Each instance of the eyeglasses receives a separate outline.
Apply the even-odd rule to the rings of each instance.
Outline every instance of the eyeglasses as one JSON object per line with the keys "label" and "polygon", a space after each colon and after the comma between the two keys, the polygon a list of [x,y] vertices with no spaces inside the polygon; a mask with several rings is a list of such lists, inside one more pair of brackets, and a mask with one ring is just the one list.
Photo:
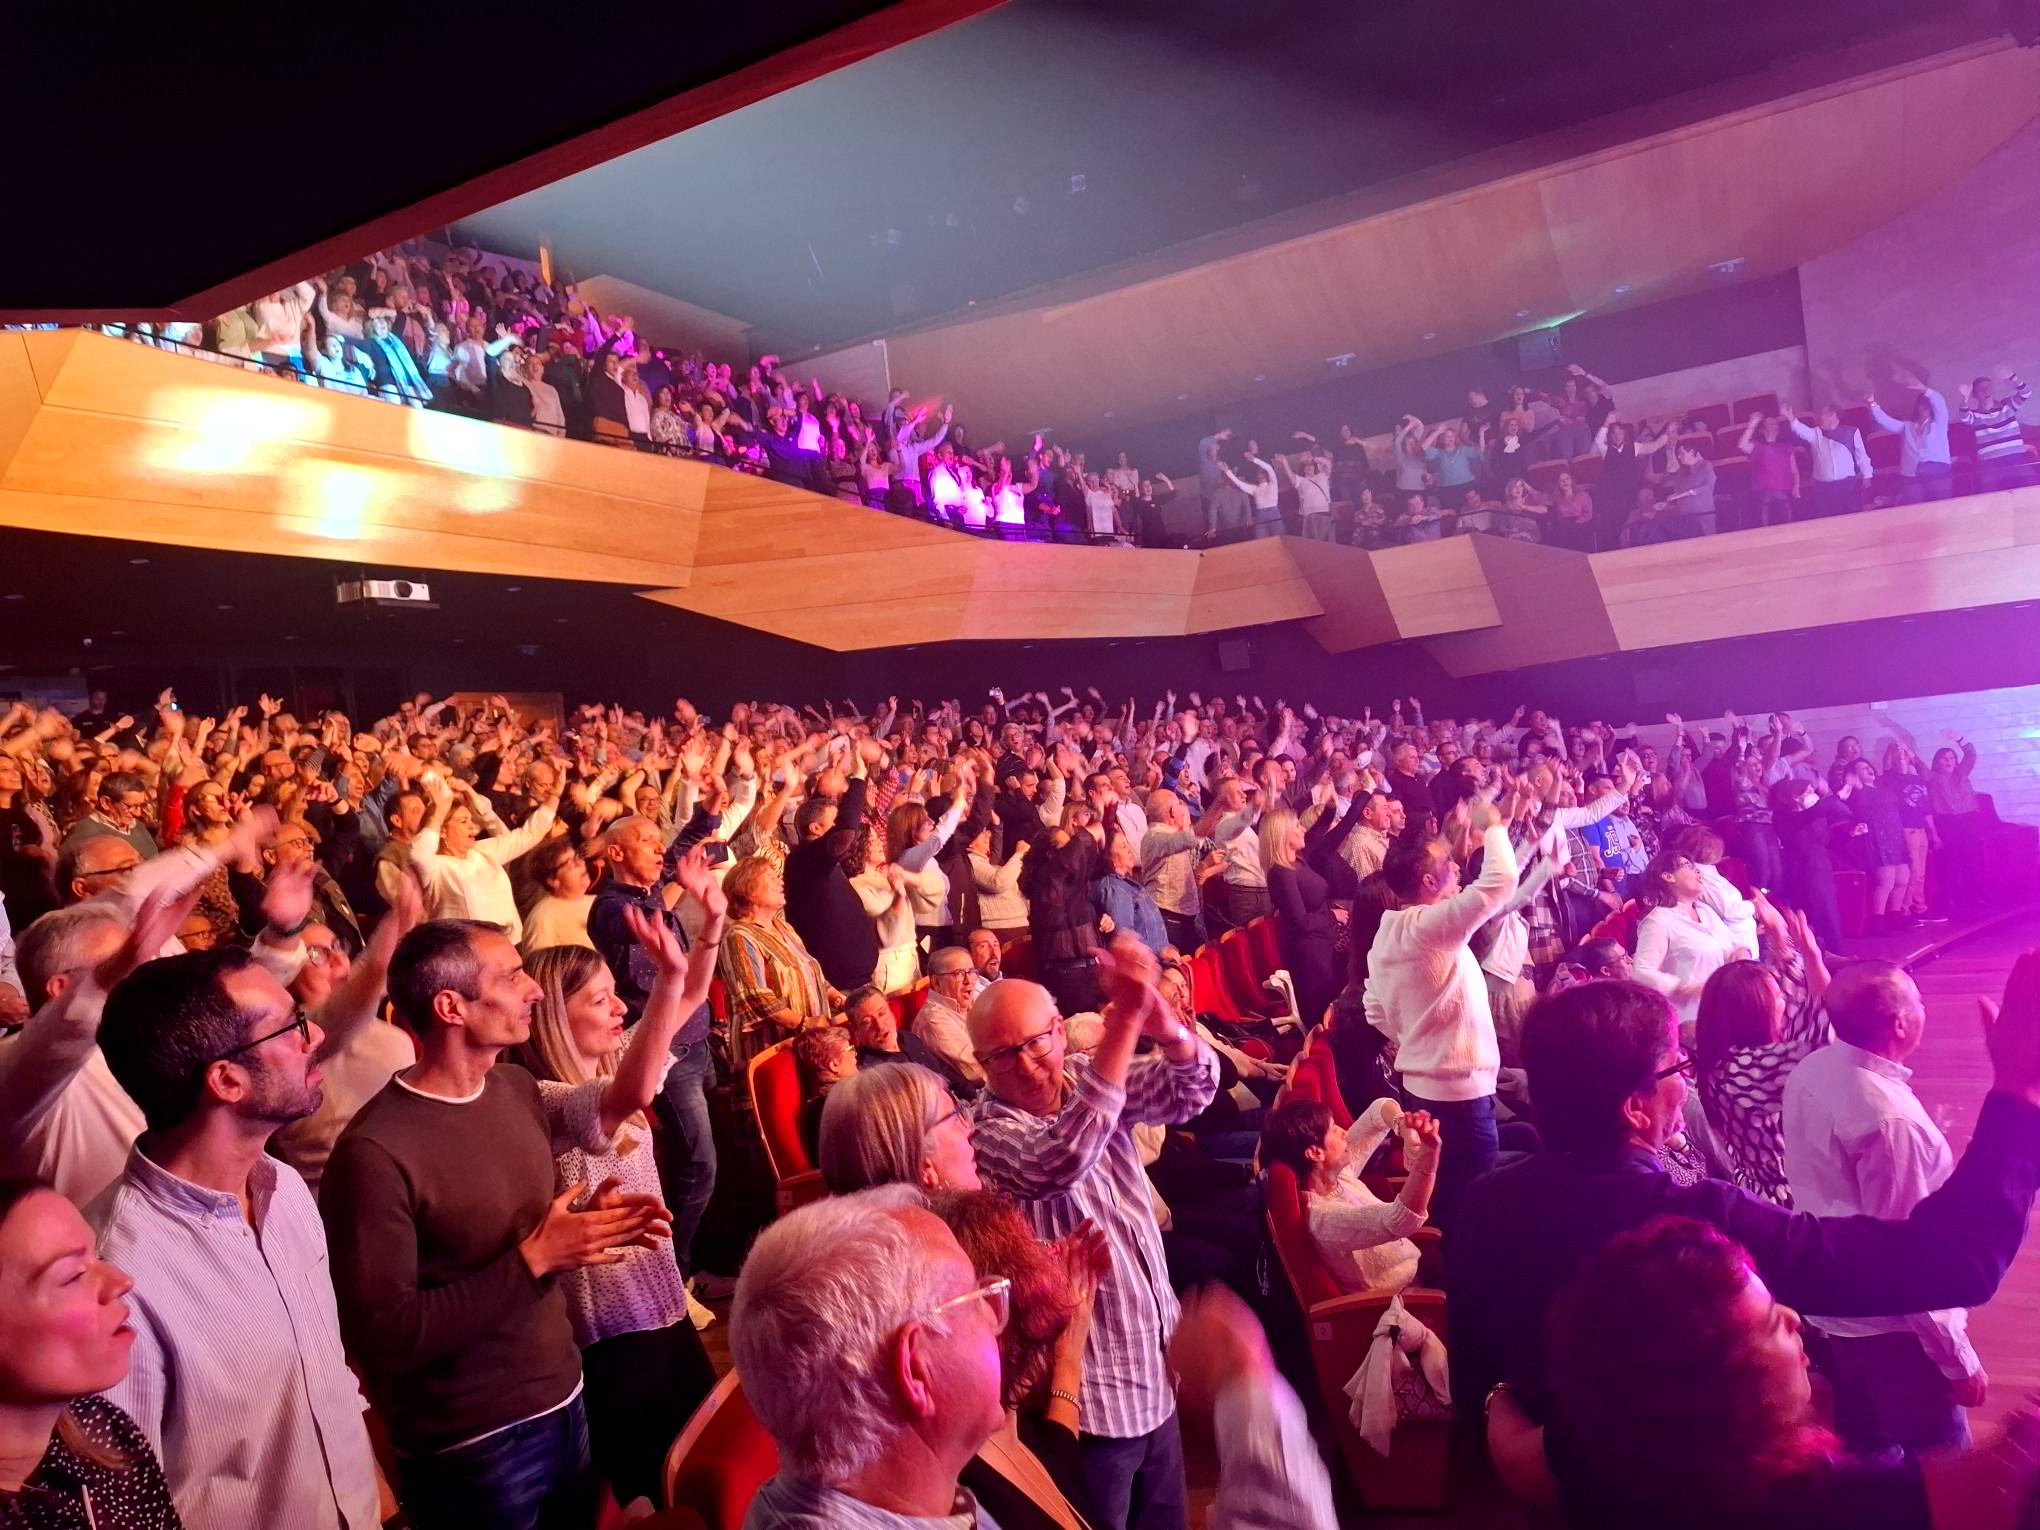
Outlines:
{"label": "eyeglasses", "polygon": [[985,1302],[993,1317],[994,1332],[1003,1332],[1009,1320],[1010,1307],[1011,1279],[999,1276],[974,1289],[943,1302],[921,1315],[918,1321],[927,1321],[938,1318],[950,1311],[981,1299]]}
{"label": "eyeglasses", "polygon": [[226,1060],[294,1031],[298,1033],[301,1045],[308,1045],[310,1022],[307,1010],[300,1004],[293,1007],[291,1020],[286,1025],[240,1044],[214,1056],[210,1061]]}
{"label": "eyeglasses", "polygon": [[1653,1076],[1654,1081],[1661,1081],[1675,1074],[1683,1074],[1690,1078],[1697,1073],[1697,1061],[1691,1054],[1682,1052],[1678,1060],[1671,1065],[1657,1071]]}
{"label": "eyeglasses", "polygon": [[1032,1060],[1039,1060],[1048,1054],[1062,1018],[1058,1014],[1048,1028],[1018,1043],[979,1055],[978,1061],[989,1072],[1010,1072],[1022,1057]]}

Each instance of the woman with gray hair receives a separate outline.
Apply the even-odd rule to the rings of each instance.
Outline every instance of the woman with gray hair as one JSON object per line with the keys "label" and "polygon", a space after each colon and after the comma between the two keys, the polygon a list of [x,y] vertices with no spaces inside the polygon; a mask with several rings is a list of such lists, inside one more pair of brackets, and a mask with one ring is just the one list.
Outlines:
{"label": "woman with gray hair", "polygon": [[980,1188],[970,1122],[939,1076],[918,1064],[900,1063],[860,1070],[833,1087],[821,1116],[819,1166],[825,1186],[838,1195],[877,1185],[906,1184],[932,1189],[976,1190]]}

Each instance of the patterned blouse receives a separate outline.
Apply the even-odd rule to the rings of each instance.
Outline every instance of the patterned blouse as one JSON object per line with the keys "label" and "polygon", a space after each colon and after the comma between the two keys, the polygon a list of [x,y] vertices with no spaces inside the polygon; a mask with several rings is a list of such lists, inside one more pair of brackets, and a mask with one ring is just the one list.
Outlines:
{"label": "patterned blouse", "polygon": [[1752,1193],[1789,1208],[1793,1200],[1784,1169],[1782,1106],[1784,1082],[1795,1066],[1825,1041],[1827,1028],[1820,1006],[1810,993],[1803,959],[1796,950],[1770,954],[1767,963],[1784,995],[1784,1018],[1780,1040],[1760,1046],[1735,1048],[1702,1079],[1699,1093],[1708,1151],[1723,1178]]}
{"label": "patterned blouse", "polygon": [[793,928],[782,919],[769,921],[735,920],[727,928],[719,958],[720,974],[726,986],[730,1014],[728,1048],[732,1067],[742,1070],[753,1055],[787,1036],[769,1017],[782,1009],[790,1009],[798,1022],[795,1028],[829,1019],[828,986],[821,969]]}
{"label": "patterned blouse", "polygon": [[60,1433],[53,1434],[48,1450],[19,1493],[0,1495],[0,1530],[182,1530],[165,1478],[148,1442],[132,1419],[115,1405],[96,1395],[77,1398],[70,1406],[71,1415],[91,1445],[125,1460],[126,1466],[110,1466],[72,1451]]}
{"label": "patterned blouse", "polygon": [[[687,1317],[685,1288],[670,1242],[660,1242],[656,1247],[628,1247],[618,1263],[563,1270],[556,1278],[564,1294],[577,1345],[583,1348],[625,1333],[659,1331]],[[622,1192],[663,1197],[648,1124],[641,1114],[623,1123],[607,1152],[597,1153],[577,1144],[556,1156],[558,1187],[581,1183],[591,1188],[615,1178]],[[600,1128],[589,1116],[599,1112],[601,1095],[584,1087],[539,1078],[537,1084],[549,1114],[559,1112],[570,1125],[565,1139],[579,1144],[599,1135]]]}

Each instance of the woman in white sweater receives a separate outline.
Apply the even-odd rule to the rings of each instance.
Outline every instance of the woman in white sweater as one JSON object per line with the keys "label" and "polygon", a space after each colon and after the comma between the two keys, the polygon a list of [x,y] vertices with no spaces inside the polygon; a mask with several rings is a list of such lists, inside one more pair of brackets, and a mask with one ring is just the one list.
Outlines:
{"label": "woman in white sweater", "polygon": [[[523,927],[515,892],[505,866],[540,843],[553,828],[559,799],[557,790],[521,827],[479,838],[485,815],[478,799],[464,792],[458,802],[444,774],[432,769],[421,777],[432,803],[430,818],[412,842],[410,864],[420,876],[426,891],[426,917],[480,920],[501,925],[514,943],[522,940]],[[490,814],[487,818],[501,831],[501,823]]]}
{"label": "woman in white sweater", "polygon": [[989,823],[981,828],[968,846],[968,862],[979,901],[978,926],[997,932],[1024,932],[1028,927],[1028,901],[1019,890],[1019,881],[1031,845],[1022,838],[1002,862],[993,859],[995,824]]}
{"label": "woman in white sweater", "polygon": [[[1416,1279],[1420,1253],[1410,1236],[1427,1221],[1439,1155],[1440,1127],[1427,1112],[1405,1113],[1393,1098],[1376,1099],[1348,1129],[1340,1130],[1323,1102],[1301,1097],[1287,1100],[1270,1115],[1263,1132],[1263,1154],[1271,1162],[1287,1163],[1296,1173],[1305,1195],[1310,1232],[1336,1278],[1347,1291],[1398,1290]],[[1360,1171],[1392,1130],[1403,1132],[1408,1178],[1393,1201],[1383,1202],[1360,1178]]]}
{"label": "woman in white sweater", "polygon": [[1659,990],[1670,1000],[1688,1029],[1697,1021],[1701,994],[1709,977],[1729,961],[1756,953],[1740,949],[1722,918],[1703,899],[1704,884],[1701,869],[1690,857],[1676,850],[1661,850],[1644,874],[1640,900],[1651,907],[1639,925],[1634,970],[1635,979]]}

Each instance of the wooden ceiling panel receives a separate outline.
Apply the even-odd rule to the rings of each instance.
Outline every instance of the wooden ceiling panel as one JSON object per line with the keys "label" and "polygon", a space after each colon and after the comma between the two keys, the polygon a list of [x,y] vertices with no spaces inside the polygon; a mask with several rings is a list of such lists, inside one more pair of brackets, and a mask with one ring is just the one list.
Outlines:
{"label": "wooden ceiling panel", "polygon": [[1709,264],[1741,257],[1748,277],[1790,268],[1886,221],[1968,168],[2040,110],[2040,53],[2001,42],[1974,46],[1626,141],[1621,124],[1597,124],[1538,146],[1543,159],[1467,190],[1457,166],[1399,188],[1405,202],[1354,217],[1342,204],[1337,224],[1105,290],[1035,303],[895,337],[888,342],[892,372],[966,402],[981,434],[1013,437],[1051,423],[1068,428],[1162,418],[1252,395],[1259,375],[1270,392],[1323,377],[1327,357],[1353,352],[1366,367],[1481,343],[1585,312],[1684,294],[1722,279]]}

